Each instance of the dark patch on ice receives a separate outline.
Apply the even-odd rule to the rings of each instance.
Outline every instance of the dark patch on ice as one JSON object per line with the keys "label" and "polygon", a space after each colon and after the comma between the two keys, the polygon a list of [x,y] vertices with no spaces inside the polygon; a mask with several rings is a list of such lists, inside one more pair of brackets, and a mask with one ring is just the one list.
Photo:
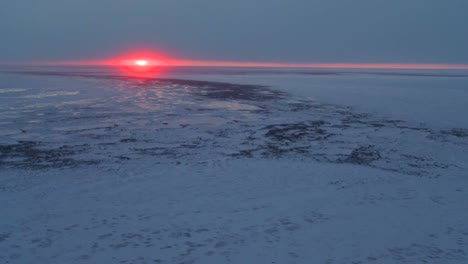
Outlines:
{"label": "dark patch on ice", "polygon": [[188,154],[183,154],[179,153],[176,149],[168,147],[152,147],[150,148],[134,148],[132,149],[143,155],[147,155],[155,157],[160,157],[160,156],[164,157],[175,158],[179,158]]}
{"label": "dark patch on ice", "polygon": [[31,243],[36,245],[38,247],[43,248],[47,248],[51,246],[53,242],[52,241],[50,238],[45,237],[43,238],[38,238],[31,240]]}
{"label": "dark patch on ice", "polygon": [[24,168],[33,169],[58,168],[63,167],[74,167],[82,165],[91,165],[98,164],[99,160],[85,160],[75,159],[73,156],[86,151],[90,148],[86,145],[65,145],[55,148],[48,148],[47,144],[43,142],[29,141],[20,141],[15,144],[0,144],[0,167]]}
{"label": "dark patch on ice", "polygon": [[296,112],[302,111],[306,111],[314,108],[318,106],[309,102],[297,102],[295,103],[290,103],[288,104],[289,108],[289,111]]}
{"label": "dark patch on ice", "polygon": [[10,233],[0,233],[0,243],[6,240],[10,237]]}
{"label": "dark patch on ice", "polygon": [[214,248],[221,248],[227,246],[227,243],[224,241],[221,241],[217,242],[214,246]]}
{"label": "dark patch on ice", "polygon": [[367,146],[362,146],[353,150],[349,155],[349,156],[342,160],[343,162],[356,164],[363,165],[368,165],[374,161],[378,160],[382,158],[380,153],[378,149],[376,149],[374,145],[369,145]]}
{"label": "dark patch on ice", "polygon": [[213,99],[243,100],[258,101],[277,99],[284,95],[284,93],[274,90],[270,90],[263,86],[243,85],[235,85],[223,83],[216,83],[215,85],[203,86],[201,90],[197,90],[199,96],[204,96]]}
{"label": "dark patch on ice", "polygon": [[299,255],[293,252],[288,252],[288,255],[293,258],[298,258],[299,256]]}
{"label": "dark patch on ice", "polygon": [[312,211],[307,213],[304,216],[304,220],[309,223],[312,224],[317,224],[322,223],[330,219],[329,218],[329,217],[319,212]]}
{"label": "dark patch on ice", "polygon": [[463,138],[468,137],[468,129],[456,128],[454,128],[450,130],[443,130],[440,132],[444,135],[452,136],[460,138]]}
{"label": "dark patch on ice", "polygon": [[110,237],[113,236],[113,233],[108,233],[100,235],[99,234],[98,239],[105,239]]}
{"label": "dark patch on ice", "polygon": [[131,158],[123,155],[120,155],[118,156],[115,157],[121,160],[131,160]]}
{"label": "dark patch on ice", "polygon": [[281,219],[279,219],[279,221],[282,226],[284,230],[289,231],[295,231],[300,229],[302,227],[299,224],[291,222],[289,219],[285,218]]}
{"label": "dark patch on ice", "polygon": [[119,249],[128,247],[130,244],[130,242],[123,242],[121,243],[114,243],[110,245],[110,247],[117,250]]}
{"label": "dark patch on ice", "polygon": [[460,261],[465,261],[467,260],[465,251],[460,249],[444,249],[434,246],[430,245],[420,244],[414,243],[409,246],[405,247],[396,247],[388,249],[388,255],[393,261],[415,263],[427,263],[443,259],[443,262]]}
{"label": "dark patch on ice", "polygon": [[288,142],[292,142],[307,138],[307,140],[323,140],[331,136],[325,129],[321,128],[327,122],[320,120],[319,121],[299,122],[300,123],[287,124],[269,125],[264,128],[267,131],[265,135],[266,137],[278,142],[284,144]]}

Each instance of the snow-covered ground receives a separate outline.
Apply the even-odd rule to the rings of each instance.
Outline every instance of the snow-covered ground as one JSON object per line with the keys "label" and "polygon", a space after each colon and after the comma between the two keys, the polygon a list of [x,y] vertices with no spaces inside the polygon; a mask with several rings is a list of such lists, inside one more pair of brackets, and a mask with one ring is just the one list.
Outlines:
{"label": "snow-covered ground", "polygon": [[84,70],[36,69],[27,73],[0,73],[0,263],[330,263],[468,263],[468,77],[461,73],[427,74],[296,72],[217,71],[181,71],[162,74],[163,79],[129,77],[110,72]]}

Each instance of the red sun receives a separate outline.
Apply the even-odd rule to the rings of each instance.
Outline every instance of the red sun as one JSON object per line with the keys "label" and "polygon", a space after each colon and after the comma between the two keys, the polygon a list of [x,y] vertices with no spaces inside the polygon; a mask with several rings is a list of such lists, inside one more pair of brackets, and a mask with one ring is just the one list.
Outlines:
{"label": "red sun", "polygon": [[142,58],[140,57],[135,57],[137,58],[130,57],[130,58],[119,59],[118,65],[123,66],[128,66],[149,67],[158,67],[167,66],[168,64],[165,60],[157,58],[147,57]]}
{"label": "red sun", "polygon": [[116,66],[126,73],[131,74],[141,74],[150,75],[156,73],[161,73],[162,69],[169,65],[168,60],[160,55],[152,53],[134,53],[115,59],[112,64]]}
{"label": "red sun", "polygon": [[135,63],[135,65],[143,67],[148,65],[148,61],[146,60],[137,60],[133,63]]}

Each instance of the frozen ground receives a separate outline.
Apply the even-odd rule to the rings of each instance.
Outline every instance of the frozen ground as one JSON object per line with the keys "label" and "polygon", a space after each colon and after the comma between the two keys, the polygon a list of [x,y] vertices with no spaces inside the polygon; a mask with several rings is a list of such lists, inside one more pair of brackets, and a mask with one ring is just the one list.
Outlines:
{"label": "frozen ground", "polygon": [[[465,75],[447,76],[360,74],[312,75],[247,72],[206,74],[185,72],[168,74],[164,79],[133,78],[107,72],[44,70],[35,69],[28,73],[0,74],[0,262],[7,263],[385,263],[468,263],[468,128],[462,113],[451,114],[456,109],[468,111],[468,79]],[[426,102],[436,102],[446,109],[428,106]],[[392,106],[405,110],[391,112]],[[371,100],[386,98],[381,104]]]}

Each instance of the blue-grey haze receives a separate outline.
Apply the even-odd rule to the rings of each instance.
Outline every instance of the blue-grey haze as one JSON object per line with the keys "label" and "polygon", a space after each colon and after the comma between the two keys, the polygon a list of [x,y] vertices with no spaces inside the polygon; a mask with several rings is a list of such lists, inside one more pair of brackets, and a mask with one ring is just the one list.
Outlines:
{"label": "blue-grey haze", "polygon": [[134,49],[152,49],[161,50],[173,56],[195,59],[251,61],[323,62],[375,62],[468,63],[468,0],[238,0],[234,1],[210,0],[0,0],[0,61],[56,60],[105,58]]}

